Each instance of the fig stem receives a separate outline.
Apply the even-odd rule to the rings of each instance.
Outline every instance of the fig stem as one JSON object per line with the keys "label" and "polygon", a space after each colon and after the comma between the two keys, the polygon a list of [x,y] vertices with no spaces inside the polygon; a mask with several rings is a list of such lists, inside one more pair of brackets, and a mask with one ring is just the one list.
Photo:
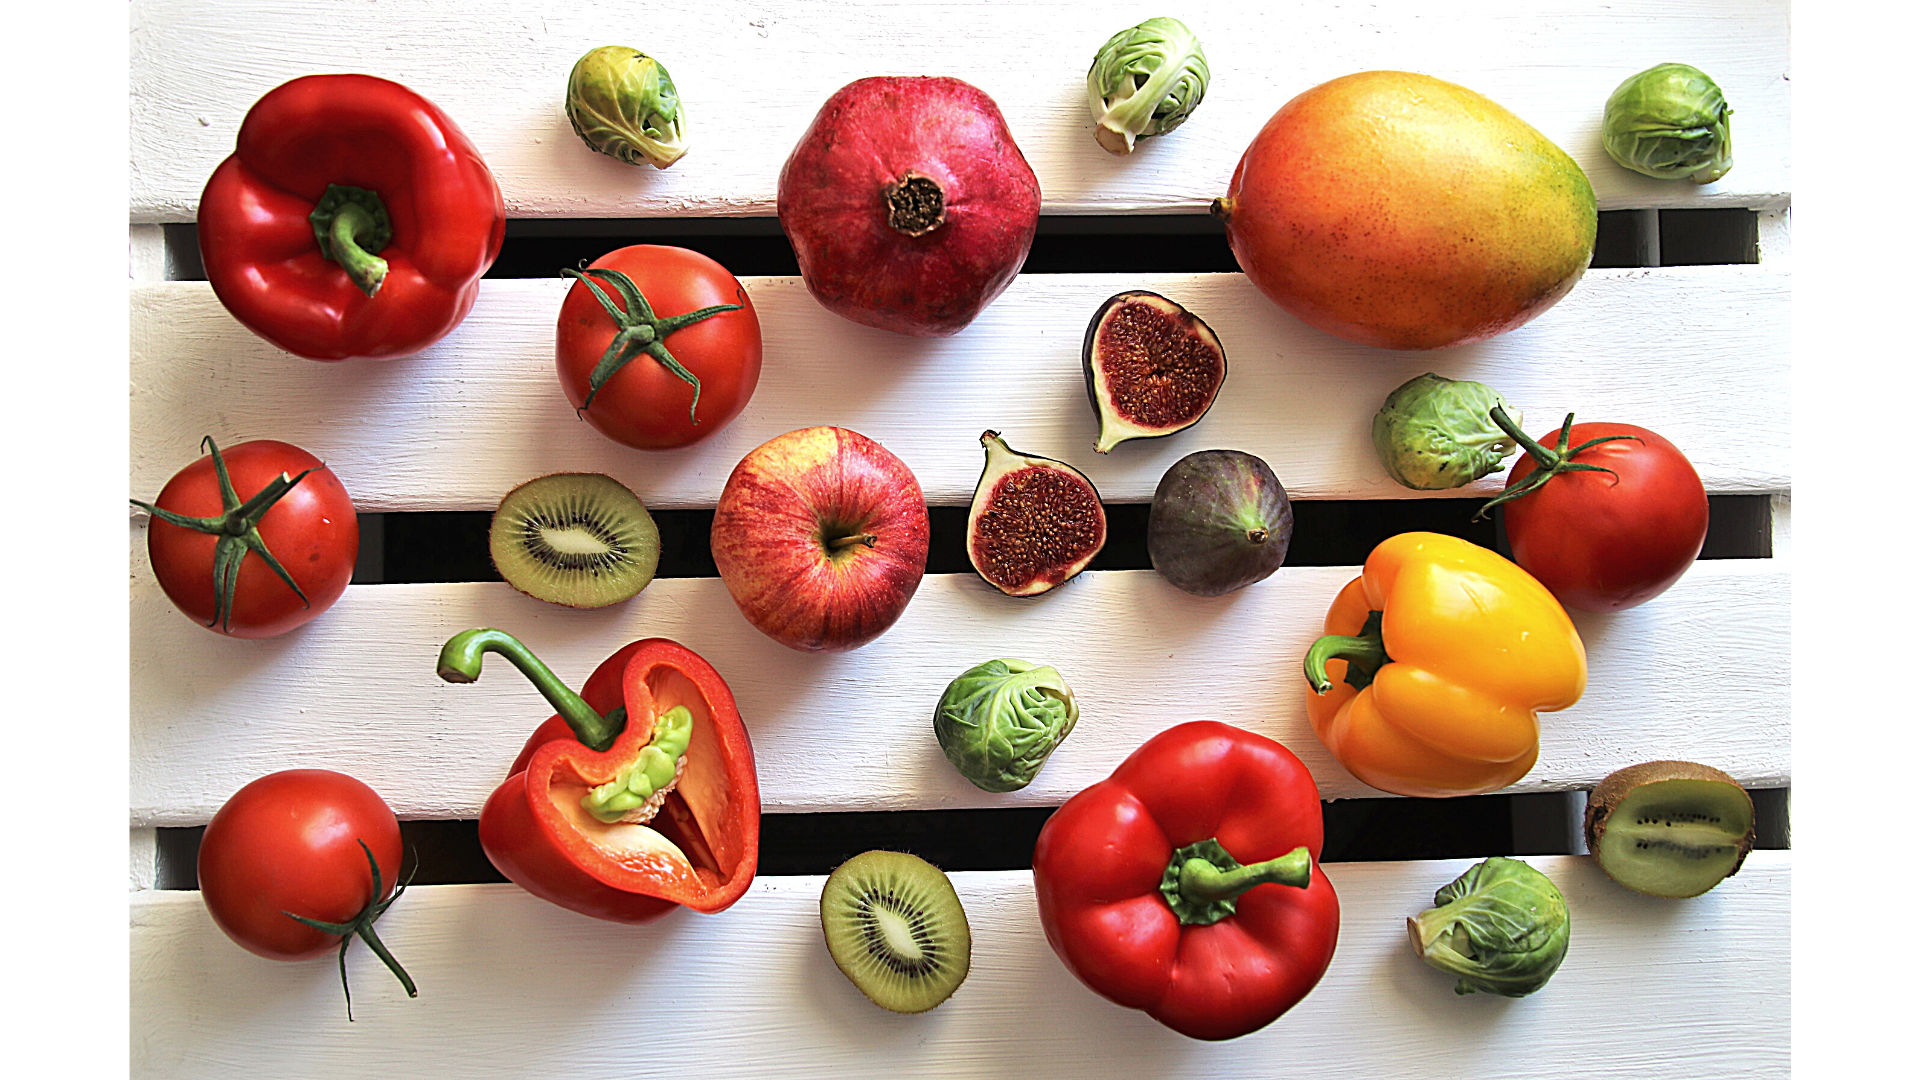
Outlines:
{"label": "fig stem", "polygon": [[1249,530],[1247,534],[1248,541],[1253,544],[1258,545],[1266,543],[1269,538],[1269,531],[1264,528],[1255,528]]}
{"label": "fig stem", "polygon": [[1489,414],[1494,423],[1517,442],[1537,464],[1536,470],[1517,486],[1508,489],[1491,499],[1476,512],[1472,520],[1481,520],[1495,507],[1522,497],[1538,489],[1554,477],[1566,472],[1593,471],[1609,473],[1618,483],[1618,474],[1615,470],[1571,460],[1578,454],[1600,443],[1628,439],[1645,443],[1638,436],[1624,435],[1604,436],[1589,440],[1569,450],[1570,434],[1575,414],[1569,411],[1559,433],[1557,447],[1550,449],[1530,437],[1509,417],[1501,406],[1495,405]]}

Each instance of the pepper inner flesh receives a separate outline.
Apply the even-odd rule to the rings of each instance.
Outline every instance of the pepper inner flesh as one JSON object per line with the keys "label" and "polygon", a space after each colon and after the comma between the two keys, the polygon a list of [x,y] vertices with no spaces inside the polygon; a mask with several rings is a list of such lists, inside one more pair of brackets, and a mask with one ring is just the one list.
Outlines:
{"label": "pepper inner flesh", "polygon": [[720,743],[703,696],[691,679],[672,669],[659,669],[649,676],[648,685],[660,710],[651,748],[676,749],[671,743],[661,747],[662,722],[684,712],[686,723],[674,776],[664,790],[656,788],[645,798],[654,805],[651,815],[625,814],[610,823],[595,816],[588,808],[593,792],[627,782],[645,767],[640,759],[628,764],[612,782],[591,784],[584,778],[555,775],[548,796],[575,830],[614,860],[641,869],[666,869],[691,874],[712,888],[728,881],[738,866],[740,852],[728,842],[722,823],[729,807],[730,793]]}

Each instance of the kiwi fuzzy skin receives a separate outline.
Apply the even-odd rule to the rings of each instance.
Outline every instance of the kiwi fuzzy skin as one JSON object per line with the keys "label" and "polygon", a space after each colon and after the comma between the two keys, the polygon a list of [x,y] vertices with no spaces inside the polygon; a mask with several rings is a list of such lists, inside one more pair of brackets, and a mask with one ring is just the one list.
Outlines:
{"label": "kiwi fuzzy skin", "polygon": [[[1631,793],[1642,786],[1672,780],[1693,780],[1725,783],[1740,792],[1748,808],[1748,825],[1745,835],[1737,842],[1734,863],[1721,880],[1735,875],[1752,849],[1756,838],[1756,819],[1750,798],[1732,776],[1721,770],[1695,762],[1664,760],[1630,766],[1611,773],[1590,794],[1584,818],[1584,832],[1589,851],[1597,852],[1611,816]],[[1609,872],[1609,876],[1624,886],[1643,895],[1663,895],[1639,889]],[[1604,871],[1607,867],[1595,856]]]}

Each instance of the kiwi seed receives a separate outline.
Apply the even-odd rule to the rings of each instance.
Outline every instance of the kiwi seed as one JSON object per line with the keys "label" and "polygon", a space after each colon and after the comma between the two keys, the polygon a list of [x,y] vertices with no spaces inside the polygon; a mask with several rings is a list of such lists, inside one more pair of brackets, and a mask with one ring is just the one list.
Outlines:
{"label": "kiwi seed", "polygon": [[919,1013],[941,1004],[964,980],[970,968],[971,936],[965,913],[951,881],[938,868],[916,856],[900,852],[868,851],[845,862],[828,877],[821,896],[821,920],[829,950],[838,968],[875,1004],[895,1012]]}
{"label": "kiwi seed", "polygon": [[660,553],[659,530],[640,499],[618,482],[602,474],[553,474],[524,483],[507,494],[492,518],[488,546],[495,568],[508,583],[523,594],[573,608],[597,608],[627,600],[648,586],[656,571]]}
{"label": "kiwi seed", "polygon": [[1610,775],[1590,794],[1585,823],[1588,847],[1603,870],[1618,883],[1646,895],[1673,898],[1698,897],[1738,870],[1755,841],[1755,815],[1750,797],[1729,774],[1708,766],[1682,761],[1656,761],[1625,768]]}

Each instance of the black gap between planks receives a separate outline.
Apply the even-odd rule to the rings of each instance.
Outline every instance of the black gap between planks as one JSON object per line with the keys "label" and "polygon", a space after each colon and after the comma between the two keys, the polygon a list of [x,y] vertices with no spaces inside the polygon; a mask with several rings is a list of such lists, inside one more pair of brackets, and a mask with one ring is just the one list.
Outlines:
{"label": "black gap between planks", "polygon": [[[1290,566],[1358,566],[1378,542],[1404,531],[1431,531],[1456,536],[1507,553],[1497,521],[1500,511],[1477,523],[1471,519],[1484,499],[1294,501],[1295,527],[1285,563]],[[357,584],[403,584],[499,581],[487,549],[488,511],[361,514],[362,556],[353,578]],[[1701,559],[1767,558],[1771,556],[1772,502],[1766,495],[1710,495],[1710,524]],[[658,578],[717,577],[709,544],[712,510],[656,510],[651,512],[662,536]],[[1146,541],[1149,503],[1108,504],[1109,542],[1090,566],[1096,570],[1150,570]],[[928,574],[971,573],[965,549],[967,507],[931,507]]]}
{"label": "black gap between planks", "polygon": [[[1341,800],[1322,803],[1325,832],[1322,862],[1399,861],[1574,854],[1581,827],[1579,793],[1538,793],[1439,799],[1391,798]],[[876,848],[910,851],[949,871],[1028,870],[1037,834],[1055,807],[1030,808],[775,814],[762,815],[759,875],[823,875],[854,854]],[[413,885],[467,884],[505,881],[480,848],[476,820],[401,822],[406,865]],[[198,886],[194,870],[203,827],[158,829],[158,889],[191,890]],[[1789,848],[1787,816],[1790,788],[1751,789],[1757,815],[1757,849],[1782,850]]]}
{"label": "black gap between planks", "polygon": [[[501,253],[487,278],[549,278],[628,244],[659,243],[690,248],[712,257],[737,276],[798,276],[797,261],[775,217],[734,219],[510,219]],[[1226,241],[1223,225],[1204,215],[1057,216],[1043,216],[1022,273],[1231,273],[1239,270]],[[1715,208],[1659,211],[1661,266],[1757,263],[1758,259],[1758,214],[1752,210]],[[1641,267],[1637,210],[1600,212],[1592,268]],[[206,280],[194,224],[164,225],[171,279]]]}

